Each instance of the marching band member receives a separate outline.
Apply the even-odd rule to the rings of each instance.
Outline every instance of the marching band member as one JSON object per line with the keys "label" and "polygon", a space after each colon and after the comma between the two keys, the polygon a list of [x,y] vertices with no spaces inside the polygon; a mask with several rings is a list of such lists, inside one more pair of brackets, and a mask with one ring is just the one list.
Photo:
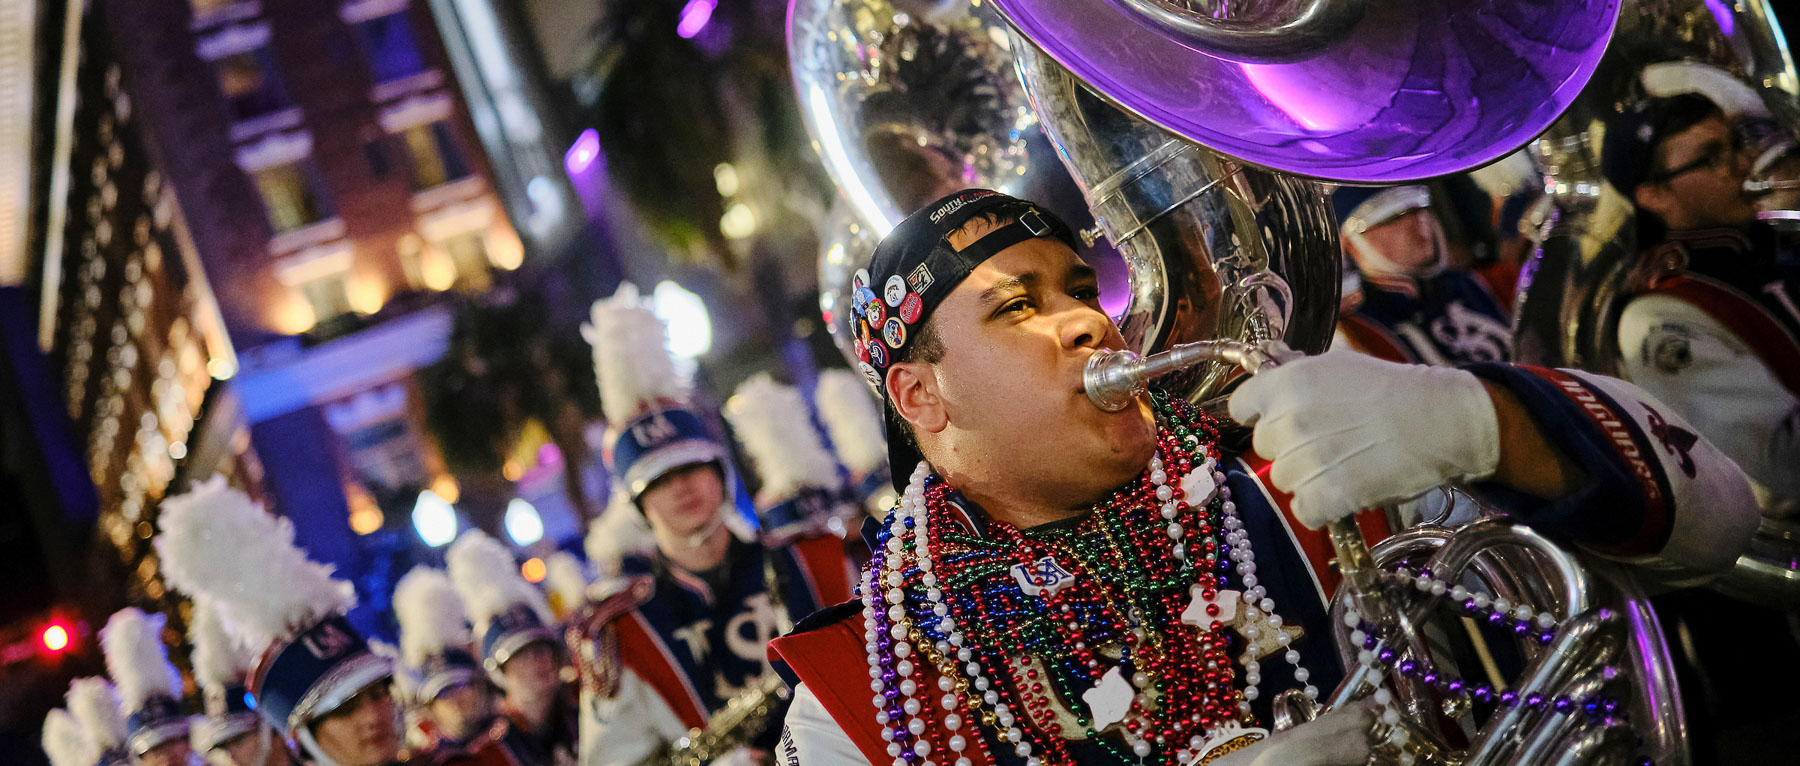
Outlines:
{"label": "marching band member", "polygon": [[[1731,457],[1751,479],[1764,514],[1789,517],[1800,509],[1800,335],[1800,312],[1792,297],[1800,294],[1800,254],[1771,227],[1755,220],[1755,206],[1743,187],[1751,163],[1734,138],[1729,111],[1742,116],[1747,103],[1760,105],[1754,94],[1717,88],[1647,99],[1618,114],[1607,126],[1600,160],[1607,182],[1637,206],[1642,255],[1618,320],[1621,375],[1668,404],[1671,411],[1693,424],[1693,433],[1656,423],[1653,432],[1666,446],[1684,450],[1697,434]],[[1791,738],[1795,703],[1769,705],[1755,693],[1763,684],[1792,685],[1800,675],[1787,665],[1763,666],[1761,656],[1795,656],[1794,604],[1766,605],[1719,598],[1711,592],[1664,594],[1655,603],[1681,663],[1691,738],[1697,759],[1733,762],[1756,756],[1741,749],[1751,742],[1778,753]]]}
{"label": "marching band member", "polygon": [[1657,226],[1640,227],[1648,257],[1635,294],[1620,313],[1618,335],[1624,376],[1669,405],[1742,467],[1753,481],[1766,512],[1784,516],[1800,509],[1800,339],[1800,253],[1783,244],[1774,229],[1755,220],[1756,208],[1743,188],[1751,160],[1739,151],[1726,116],[1708,96],[1688,93],[1647,100],[1620,114],[1606,130],[1601,161],[1607,180]]}
{"label": "marching band member", "polygon": [[71,682],[65,698],[66,709],[86,738],[86,745],[97,758],[86,763],[102,766],[125,766],[132,762],[128,744],[129,730],[126,717],[121,710],[119,698],[113,685],[104,678],[98,677],[76,678]]}
{"label": "marching band member", "polygon": [[[765,645],[785,625],[818,608],[850,598],[850,586],[841,537],[803,535],[784,545],[767,545],[735,530],[727,449],[689,405],[686,375],[679,375],[666,347],[664,326],[629,284],[611,298],[595,302],[591,324],[582,329],[592,345],[604,409],[617,434],[609,462],[621,498],[595,526],[604,529],[648,528],[649,550],[589,536],[591,555],[607,556],[602,547],[625,548],[611,595],[594,599],[572,618],[568,633],[582,679],[581,762],[587,766],[638,763],[665,751],[692,729],[702,729],[733,700],[781,684],[769,672]],[[732,743],[756,746],[758,730],[731,735]],[[804,410],[787,415],[804,420]],[[749,756],[739,748],[733,758]]]}
{"label": "marching band member", "polygon": [[245,677],[253,659],[228,633],[216,608],[207,599],[197,599],[194,605],[189,631],[194,676],[204,698],[205,716],[193,723],[192,748],[211,766],[291,766],[294,758],[286,745],[246,702]]}
{"label": "marching band member", "polygon": [[1486,362],[1503,362],[1511,359],[1511,325],[1501,297],[1477,272],[1452,266],[1443,226],[1431,209],[1431,189],[1418,185],[1381,188],[1340,187],[1331,194],[1340,222],[1342,248],[1356,268],[1346,275],[1336,344],[1391,361],[1453,366]]}
{"label": "marching band member", "polygon": [[832,368],[821,371],[819,375],[814,397],[821,420],[824,424],[839,462],[850,471],[851,492],[869,515],[880,517],[895,498],[887,463],[886,444],[877,439],[869,439],[868,434],[881,432],[881,414],[877,403],[870,395],[868,388],[857,374],[844,369]]}
{"label": "marching band member", "polygon": [[577,736],[575,703],[562,675],[562,645],[543,592],[523,578],[514,555],[501,543],[477,529],[464,532],[445,553],[448,575],[467,608],[480,642],[483,666],[503,692],[502,709],[511,726],[506,738],[509,750],[528,766],[552,766],[573,761]]}
{"label": "marching band member", "polygon": [[[1353,705],[1271,737],[1263,730],[1275,692],[1293,688],[1314,699],[1342,677],[1325,608],[1337,582],[1319,526],[1450,481],[1464,482],[1525,524],[1668,579],[1704,576],[1730,566],[1755,524],[1756,512],[1743,474],[1704,439],[1671,451],[1652,436],[1651,419],[1685,429],[1680,417],[1629,384],[1576,372],[1480,365],[1469,371],[1397,364],[1343,351],[1289,362],[1242,384],[1230,402],[1233,418],[1254,425],[1256,456],[1234,454],[1219,444],[1215,422],[1178,398],[1155,392],[1117,414],[1094,407],[1082,387],[1082,367],[1096,350],[1121,348],[1124,340],[1099,306],[1094,274],[1075,254],[1072,231],[1035,205],[981,189],[933,202],[889,233],[858,280],[855,328],[862,370],[884,395],[893,475],[907,478],[901,506],[873,531],[860,601],[816,614],[770,648],[799,683],[780,755],[791,763],[1176,763],[1361,764],[1368,755],[1369,709]],[[1541,626],[1528,608],[1496,619]],[[1476,700],[1505,695],[1471,679]]]}
{"label": "marching band member", "polygon": [[397,584],[393,596],[394,613],[400,628],[400,649],[402,661],[414,679],[405,704],[416,708],[428,741],[420,750],[427,762],[440,762],[491,750],[497,764],[518,763],[497,744],[505,733],[495,691],[480,662],[467,648],[474,642],[460,596],[443,571],[421,565],[408,572]]}
{"label": "marching band member", "polygon": [[161,636],[166,619],[163,615],[149,615],[136,608],[126,608],[114,613],[100,633],[100,642],[108,672],[119,693],[129,729],[127,744],[135,762],[144,766],[187,766],[192,756],[189,721],[181,708],[181,675],[169,661]]}
{"label": "marching band member", "polygon": [[155,545],[170,585],[197,599],[211,601],[244,645],[260,649],[260,658],[247,683],[257,704],[256,711],[284,736],[298,742],[305,756],[317,766],[384,766],[402,761],[401,712],[390,690],[392,663],[370,651],[368,644],[343,615],[356,602],[353,586],[333,577],[329,566],[313,562],[293,542],[294,529],[289,521],[269,514],[217,477],[163,503]]}

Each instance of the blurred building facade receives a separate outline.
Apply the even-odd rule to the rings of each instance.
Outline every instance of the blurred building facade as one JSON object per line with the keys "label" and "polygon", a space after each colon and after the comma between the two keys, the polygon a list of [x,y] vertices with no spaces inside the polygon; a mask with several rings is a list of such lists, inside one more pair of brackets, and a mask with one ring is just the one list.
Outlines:
{"label": "blurred building facade", "polygon": [[[128,586],[118,597],[150,607],[176,608],[175,595],[164,592],[150,545],[158,500],[219,474],[294,521],[300,544],[357,582],[365,627],[384,634],[392,627],[378,623],[395,577],[443,541],[422,538],[411,512],[425,489],[451,502],[464,500],[426,423],[420,371],[444,358],[464,307],[512,295],[508,282],[535,257],[516,231],[446,61],[445,50],[424,0],[101,0],[45,25],[46,35],[70,40],[57,72],[46,72],[43,160],[41,260],[27,279],[38,287],[37,339],[95,495],[76,527],[95,523]],[[533,463],[492,482],[482,500],[499,508],[524,495],[565,517],[572,514],[561,487],[540,478],[560,471]],[[546,537],[573,538],[580,530],[571,519],[545,518]]]}

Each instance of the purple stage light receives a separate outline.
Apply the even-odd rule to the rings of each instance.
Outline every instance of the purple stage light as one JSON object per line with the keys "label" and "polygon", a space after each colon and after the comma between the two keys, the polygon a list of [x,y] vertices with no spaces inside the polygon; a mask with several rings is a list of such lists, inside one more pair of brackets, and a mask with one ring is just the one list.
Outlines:
{"label": "purple stage light", "polygon": [[590,128],[581,133],[565,154],[565,169],[570,176],[577,176],[587,171],[599,158],[601,149],[597,131]]}
{"label": "purple stage light", "polygon": [[689,0],[681,11],[676,31],[679,36],[685,39],[690,39],[694,37],[707,26],[717,5],[717,0]]}

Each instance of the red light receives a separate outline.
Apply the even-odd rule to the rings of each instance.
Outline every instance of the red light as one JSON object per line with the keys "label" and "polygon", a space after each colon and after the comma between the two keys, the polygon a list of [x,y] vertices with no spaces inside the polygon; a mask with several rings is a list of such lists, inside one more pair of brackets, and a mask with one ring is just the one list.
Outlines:
{"label": "red light", "polygon": [[52,624],[44,629],[40,636],[40,642],[45,649],[51,652],[60,652],[68,647],[70,643],[70,636],[66,627],[59,624]]}

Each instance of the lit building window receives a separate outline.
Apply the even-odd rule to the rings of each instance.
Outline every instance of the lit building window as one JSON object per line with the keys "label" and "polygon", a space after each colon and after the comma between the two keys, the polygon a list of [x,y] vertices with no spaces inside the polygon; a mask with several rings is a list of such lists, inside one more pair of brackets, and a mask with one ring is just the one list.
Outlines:
{"label": "lit building window", "polygon": [[411,126],[399,132],[399,136],[405,146],[412,170],[413,187],[415,191],[425,191],[468,176],[470,171],[457,145],[448,122],[443,120]]}
{"label": "lit building window", "polygon": [[268,166],[250,172],[264,205],[270,224],[278,234],[283,233],[317,223],[334,216],[310,160],[304,159]]}
{"label": "lit building window", "polygon": [[468,231],[444,239],[437,244],[447,255],[457,274],[455,287],[478,291],[486,289],[489,283],[489,265],[484,231]]}
{"label": "lit building window", "polygon": [[355,24],[357,31],[363,42],[370,65],[372,78],[376,84],[389,82],[417,74],[427,69],[406,13],[402,11],[366,19]]}
{"label": "lit building window", "polygon": [[491,200],[479,199],[444,206],[420,215],[419,236],[403,238],[399,248],[403,262],[414,284],[434,290],[456,289],[480,291],[491,285],[493,268],[517,268],[523,255],[518,248],[510,248],[501,234],[509,232],[502,226],[497,229],[498,210]]}
{"label": "lit building window", "polygon": [[304,301],[288,308],[293,317],[280,322],[286,332],[304,332],[314,324],[357,311],[358,307],[352,289],[354,258],[353,248],[346,242],[340,242],[315,247],[282,259],[276,264],[275,275],[277,281],[300,294]]}
{"label": "lit building window", "polygon": [[347,274],[338,274],[323,277],[304,283],[299,287],[313,311],[314,316],[323,319],[327,319],[349,313],[353,310],[349,298]]}
{"label": "lit building window", "polygon": [[228,54],[212,62],[232,118],[240,122],[253,119],[293,106],[278,76],[271,50],[265,46]]}

